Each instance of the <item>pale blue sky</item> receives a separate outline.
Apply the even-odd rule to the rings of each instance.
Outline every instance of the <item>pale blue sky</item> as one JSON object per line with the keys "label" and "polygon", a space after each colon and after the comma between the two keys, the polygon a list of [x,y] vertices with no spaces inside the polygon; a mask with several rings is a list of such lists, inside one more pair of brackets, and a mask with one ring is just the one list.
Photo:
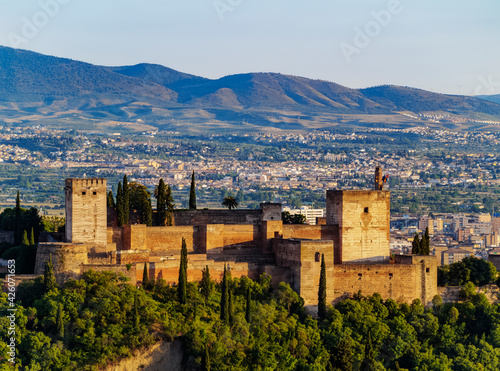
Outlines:
{"label": "pale blue sky", "polygon": [[[251,72],[277,72],[333,81],[349,87],[358,88],[383,84],[396,84],[455,94],[500,94],[500,1],[496,0],[433,0],[344,1],[332,0],[219,0],[145,0],[35,0],[0,0],[0,44],[103,65],[128,65],[142,62],[157,63],[185,72],[215,79],[228,74]],[[35,31],[26,25],[26,20],[34,24]],[[359,37],[359,31],[370,34]]]}

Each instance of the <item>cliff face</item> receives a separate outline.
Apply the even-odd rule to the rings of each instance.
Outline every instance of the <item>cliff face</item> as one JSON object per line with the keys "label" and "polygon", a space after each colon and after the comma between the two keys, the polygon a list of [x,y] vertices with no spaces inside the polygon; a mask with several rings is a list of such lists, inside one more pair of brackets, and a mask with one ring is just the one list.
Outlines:
{"label": "cliff face", "polygon": [[136,351],[133,357],[122,360],[118,364],[109,366],[104,371],[134,371],[138,370],[149,371],[181,371],[182,351],[182,343],[179,341],[169,342],[161,341],[145,351]]}

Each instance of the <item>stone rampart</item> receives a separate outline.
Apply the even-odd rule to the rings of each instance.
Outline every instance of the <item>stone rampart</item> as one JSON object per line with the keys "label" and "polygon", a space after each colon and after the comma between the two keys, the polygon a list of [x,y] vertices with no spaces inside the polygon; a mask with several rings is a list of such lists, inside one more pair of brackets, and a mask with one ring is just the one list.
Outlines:
{"label": "stone rampart", "polygon": [[54,270],[58,284],[60,284],[72,278],[78,279],[80,277],[82,265],[88,263],[88,253],[86,244],[62,243],[40,243],[37,248],[37,251],[35,267],[35,274],[39,275],[44,273],[45,262],[51,258],[54,266]]}

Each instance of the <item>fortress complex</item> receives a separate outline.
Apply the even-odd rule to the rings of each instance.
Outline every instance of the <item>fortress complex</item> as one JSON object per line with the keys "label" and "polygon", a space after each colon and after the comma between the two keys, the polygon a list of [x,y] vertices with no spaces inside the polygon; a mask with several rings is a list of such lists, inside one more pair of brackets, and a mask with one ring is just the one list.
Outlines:
{"label": "fortress complex", "polygon": [[397,301],[410,303],[415,298],[428,305],[437,293],[437,262],[434,256],[400,255],[390,258],[390,192],[383,190],[383,181],[377,168],[374,190],[331,190],[326,192],[326,217],[318,219],[317,225],[284,225],[281,219],[281,204],[263,203],[258,210],[195,210],[174,212],[174,226],[150,227],[139,224],[116,227],[113,222],[114,210],[106,207],[106,180],[102,178],[82,179],[67,179],[65,183],[66,223],[65,242],[45,242],[38,245],[35,273],[42,274],[45,262],[51,255],[59,282],[78,277],[85,271],[91,269],[101,271],[110,270],[122,273],[131,279],[131,284],[141,284],[144,264],[148,267],[149,279],[162,279],[171,284],[177,283],[182,238],[186,240],[188,251],[188,281],[200,280],[204,267],[209,266],[211,277],[217,280],[221,279],[225,263],[229,268],[233,277],[247,276],[254,279],[264,273],[270,275],[275,286],[282,281],[288,283],[304,300],[306,305],[316,305],[320,275],[321,255],[325,257],[327,280],[327,299],[329,303],[352,296],[360,290],[364,296],[378,292],[385,299],[391,298]]}

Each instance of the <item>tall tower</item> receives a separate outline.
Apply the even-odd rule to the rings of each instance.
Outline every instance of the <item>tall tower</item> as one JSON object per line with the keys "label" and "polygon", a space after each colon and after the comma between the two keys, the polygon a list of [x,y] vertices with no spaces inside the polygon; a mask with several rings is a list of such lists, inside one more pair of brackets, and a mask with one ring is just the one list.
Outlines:
{"label": "tall tower", "polygon": [[359,263],[378,262],[387,262],[390,257],[390,191],[354,190],[347,190],[343,191],[327,190],[326,211],[327,225],[338,225],[339,241],[334,247],[335,251],[335,263],[342,263],[355,262]]}
{"label": "tall tower", "polygon": [[65,182],[66,241],[74,243],[85,243],[96,252],[101,252],[106,251],[107,239],[107,230],[106,179],[100,178],[81,179],[69,178]]}

